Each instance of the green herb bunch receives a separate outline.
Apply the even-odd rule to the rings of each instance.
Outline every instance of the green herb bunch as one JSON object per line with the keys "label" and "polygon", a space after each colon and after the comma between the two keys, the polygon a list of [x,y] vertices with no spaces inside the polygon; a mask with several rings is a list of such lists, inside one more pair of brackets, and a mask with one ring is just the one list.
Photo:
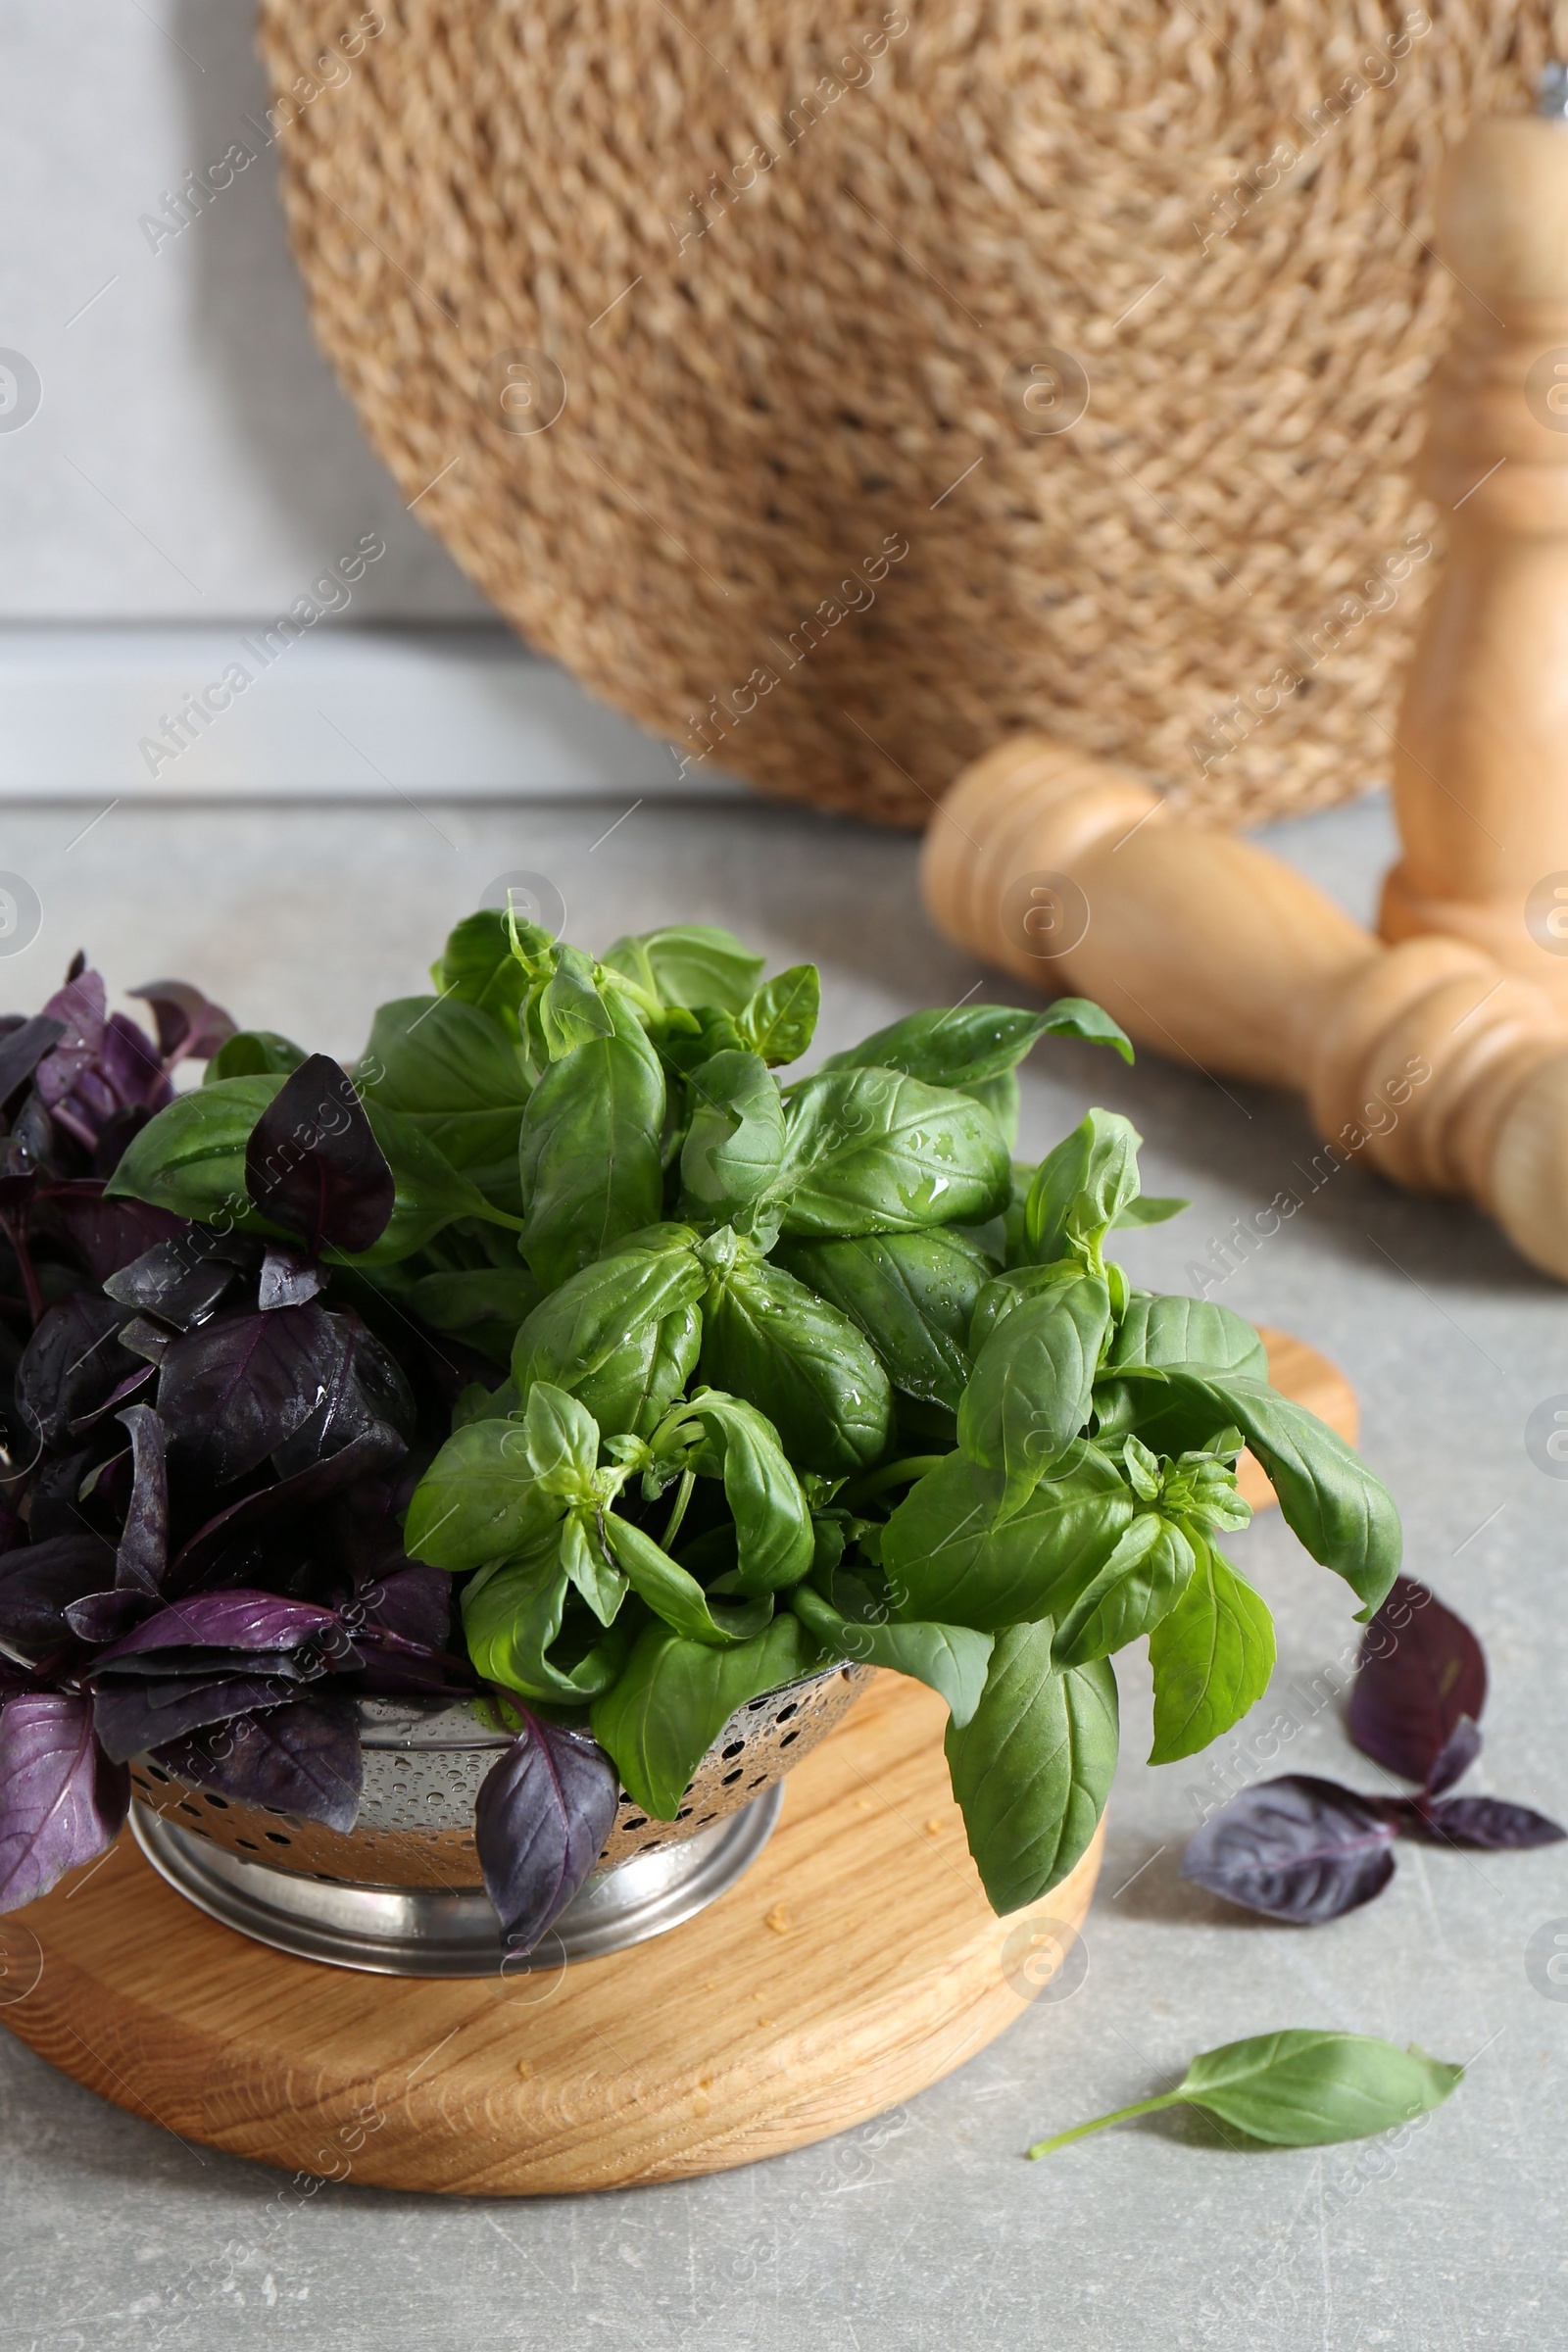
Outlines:
{"label": "green herb bunch", "polygon": [[[1256,1331],[1219,1304],[1135,1291],[1106,1250],[1108,1235],[1183,1205],[1140,1199],[1135,1130],[1096,1109],[1034,1170],[1013,1165],[1018,1062],[1050,1032],[1132,1050],[1107,1015],[1076,999],[1038,1012],[973,1004],[900,1020],[802,1078],[780,1077],[812,1044],[819,975],[807,964],[762,981],[762,960],[724,931],[683,926],[621,940],[598,960],[514,918],[485,911],[459,925],[433,972],[434,994],[382,1006],[355,1081],[397,1190],[389,1223],[368,1251],[323,1250],[353,1297],[475,1348],[496,1372],[468,1388],[407,1510],[407,1553],[458,1578],[466,1650],[478,1677],[545,1720],[589,1729],[640,1808],[672,1819],[702,1756],[736,1706],[841,1659],[913,1675],[947,1700],[951,1777],[989,1899],[1005,1913],[1050,1890],[1083,1855],[1102,1813],[1117,1751],[1116,1650],[1148,1636],[1155,1685],[1155,1762],[1192,1754],[1233,1725],[1266,1688],[1275,1652],[1268,1609],[1219,1547],[1250,1516],[1235,1478],[1244,1445],[1261,1460],[1299,1540],[1373,1611],[1399,1565],[1399,1526],[1386,1491],[1334,1432],[1270,1388]],[[131,1143],[115,1188],[214,1222],[233,1200],[235,1156],[300,1051],[254,1031],[222,1047],[198,1097],[181,1099]]]}

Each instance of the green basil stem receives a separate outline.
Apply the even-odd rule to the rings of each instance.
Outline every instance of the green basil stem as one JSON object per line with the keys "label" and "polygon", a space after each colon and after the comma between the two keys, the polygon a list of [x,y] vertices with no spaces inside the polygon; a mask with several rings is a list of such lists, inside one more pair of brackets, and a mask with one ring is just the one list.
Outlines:
{"label": "green basil stem", "polygon": [[1087,2135],[1133,2118],[1188,2102],[1184,2090],[1178,2089],[1113,2111],[1056,2134],[1031,2146],[1026,2152],[1029,2160],[1036,2160]]}
{"label": "green basil stem", "polygon": [[682,1474],[668,1521],[660,1540],[662,1547],[666,1553],[670,1551],[689,1503],[695,1485],[695,1473],[689,1466]]}
{"label": "green basil stem", "polygon": [[906,1458],[884,1465],[869,1473],[849,1489],[842,1498],[846,1506],[853,1510],[894,1486],[915,1482],[940,1466],[947,1456],[929,1454]]}

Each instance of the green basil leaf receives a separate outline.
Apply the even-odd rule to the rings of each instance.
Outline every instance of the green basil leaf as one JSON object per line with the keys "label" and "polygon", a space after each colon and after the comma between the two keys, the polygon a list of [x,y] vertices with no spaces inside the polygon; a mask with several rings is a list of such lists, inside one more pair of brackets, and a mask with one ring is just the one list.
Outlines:
{"label": "green basil leaf", "polygon": [[602,1625],[609,1626],[614,1621],[629,1587],[628,1579],[605,1554],[590,1529],[584,1525],[581,1511],[573,1511],[563,1525],[559,1559],[565,1576]]}
{"label": "green basil leaf", "polygon": [[661,1137],[665,1107],[662,1066],[639,1023],[617,1008],[614,1035],[584,1042],[548,1067],[529,1100],[520,1130],[519,1160],[525,1214],[522,1250],[534,1272],[552,1289],[633,1231],[658,1220],[662,1205]]}
{"label": "green basil leaf", "polygon": [[528,1391],[521,1411],[515,1418],[520,1434],[522,1456],[531,1475],[552,1494],[574,1500],[587,1492],[598,1460],[601,1434],[596,1420],[578,1397],[548,1382],[538,1381]]}
{"label": "green basil leaf", "polygon": [[1025,1207],[1025,1227],[1030,1255],[1044,1265],[1062,1257],[1074,1241],[1096,1251],[1102,1237],[1139,1191],[1137,1153],[1142,1140],[1129,1121],[1120,1115],[1093,1108],[1077,1128],[1039,1164]]}
{"label": "green basil leaf", "polygon": [[1113,1230],[1155,1225],[1170,1220],[1192,1205],[1190,1200],[1178,1197],[1141,1196],[1122,1207],[1112,1221]]}
{"label": "green basil leaf", "polygon": [[711,1008],[738,1015],[748,1004],[760,978],[765,958],[749,951],[732,933],[714,926],[690,925],[665,927],[615,941],[601,960],[668,1005]]}
{"label": "green basil leaf", "polygon": [[886,1668],[919,1681],[936,1690],[948,1704],[954,1723],[961,1727],[970,1722],[984,1692],[994,1638],[963,1627],[932,1624],[857,1621],[845,1616],[808,1587],[799,1586],[791,1592],[790,1605],[832,1657]]}
{"label": "green basil leaf", "polygon": [[615,1021],[595,981],[593,962],[581,950],[562,944],[555,952],[555,969],[539,995],[537,1013],[539,1028],[549,1061],[557,1061],[578,1046],[615,1034]]}
{"label": "green basil leaf", "polygon": [[205,1088],[229,1079],[276,1074],[289,1076],[307,1057],[305,1050],[280,1034],[262,1030],[242,1030],[229,1037],[206,1064],[202,1084]]}
{"label": "green basil leaf", "polygon": [[821,1650],[792,1611],[775,1617],[763,1633],[733,1647],[718,1648],[684,1638],[662,1624],[645,1627],[617,1683],[593,1705],[590,1721],[594,1737],[611,1756],[630,1796],[647,1815],[674,1820],[697,1766],[738,1706],[813,1672],[822,1659]]}
{"label": "green basil leaf", "polygon": [[1415,2046],[1402,2050],[1377,2037],[1327,2031],[1292,2030],[1239,2040],[1194,2059],[1179,2088],[1183,2102],[1200,2105],[1257,2139],[1280,2145],[1312,2146],[1370,2136],[1431,2111],[1448,2097],[1466,2070],[1435,2059]]}
{"label": "green basil leaf", "polygon": [[1045,1472],[1061,1457],[1087,1425],[1093,1401],[1093,1384],[1111,1316],[1106,1285],[1095,1276],[1055,1285],[1022,1300],[992,1333],[979,1351],[958,1411],[958,1446],[974,1462],[1004,1474],[1004,1519],[1021,1505]]}
{"label": "green basil leaf", "polygon": [[1285,1519],[1312,1557],[1341,1576],[1363,1602],[1356,1619],[1367,1622],[1390,1591],[1401,1563],[1402,1540],[1397,1513],[1387,1490],[1343,1439],[1304,1407],[1279,1395],[1266,1382],[1238,1374],[1171,1371],[1159,1376],[1176,1397],[1209,1411],[1211,1429],[1228,1422],[1238,1428],[1273,1484]]}
{"label": "green basil leaf", "polygon": [[392,1219],[370,1250],[349,1254],[330,1248],[322,1253],[329,1262],[368,1268],[397,1264],[424,1248],[436,1234],[461,1217],[515,1227],[518,1221],[489,1200],[469,1178],[455,1168],[418,1126],[372,1098],[363,1104],[375,1139],[391,1168],[396,1188]]}
{"label": "green basil leaf", "polygon": [[368,1074],[360,1082],[362,1095],[400,1115],[486,1193],[515,1213],[521,1210],[517,1159],[518,1131],[530,1090],[519,1037],[511,1041],[490,1015],[456,998],[404,998],[378,1006],[361,1068]]}
{"label": "green basil leaf", "polygon": [[514,1269],[488,1268],[424,1275],[415,1282],[408,1301],[420,1320],[438,1332],[465,1333],[478,1325],[501,1324],[508,1332],[507,1354],[511,1352],[512,1336],[541,1299],[539,1283],[520,1264]]}
{"label": "green basil leaf", "polygon": [[550,1532],[564,1514],[564,1501],[542,1487],[530,1463],[524,1430],[514,1420],[481,1420],[456,1431],[441,1448],[415,1493],[405,1521],[404,1542],[410,1556],[458,1574],[516,1559]]}
{"label": "green basil leaf", "polygon": [[707,1432],[707,1442],[693,1464],[699,1471],[721,1477],[737,1536],[736,1589],[756,1596],[797,1585],[812,1567],[815,1538],[807,1498],[770,1421],[743,1399],[708,1390],[682,1409]]}
{"label": "green basil leaf", "polygon": [[554,1658],[549,1654],[559,1642],[570,1587],[558,1558],[558,1531],[553,1531],[528,1558],[504,1566],[465,1588],[462,1604],[465,1636],[469,1657],[481,1678],[532,1700],[580,1704],[597,1698],[613,1688],[631,1651],[631,1640],[618,1626],[598,1632],[590,1644]]}
{"label": "green basil leaf", "polygon": [[1055,1023],[1055,1008],[1044,1011],[990,1004],[965,1004],[955,1007],[926,1009],[903,1018],[823,1061],[822,1069],[878,1068],[900,1072],[934,1086],[956,1088],[993,1079],[1012,1071]]}
{"label": "green basil leaf", "polygon": [[771,1421],[791,1461],[800,1468],[837,1477],[865,1467],[885,1451],[893,1426],[892,1389],[875,1351],[856,1324],[778,1266],[761,1259],[742,1257],[715,1280],[705,1301],[700,1371],[711,1387],[745,1397]]}
{"label": "green basil leaf", "polygon": [[1212,1545],[1200,1539],[1193,1544],[1196,1566],[1181,1597],[1150,1634],[1150,1657],[1154,1679],[1154,1736],[1149,1762],[1169,1763],[1200,1751],[1240,1720],[1267,1689],[1276,1656],[1272,1618],[1262,1598]]}
{"label": "green basil leaf", "polygon": [[1023,1300],[1083,1278],[1083,1269],[1075,1260],[1059,1260],[1051,1265],[1026,1264],[1014,1267],[989,1281],[978,1295],[967,1337],[970,1356],[976,1358],[1002,1321]]}
{"label": "green basil leaf", "polygon": [[1080,1665],[1110,1654],[1152,1631],[1178,1601],[1196,1568],[1193,1547],[1181,1528],[1155,1512],[1143,1512],[1132,1521],[1107,1560],[1057,1622],[1053,1654],[1058,1666]]}
{"label": "green basil leaf", "polygon": [[771,1067],[787,1064],[800,1057],[809,1047],[815,1031],[820,1002],[820,976],[816,965],[803,964],[791,967],[762,985],[736,1017],[742,1042]]}
{"label": "green basil leaf", "polygon": [[[531,985],[528,971],[513,953],[506,910],[485,908],[467,917],[454,929],[430,977],[440,997],[452,997],[478,1009],[497,1021],[510,1040],[518,1036],[518,1012]],[[545,948],[550,944],[550,935],[534,926],[519,923],[519,934]]]}
{"label": "green basil leaf", "polygon": [[1013,1515],[1003,1518],[1004,1478],[956,1452],[912,1486],[882,1531],[881,1556],[900,1618],[962,1624],[990,1632],[1052,1615],[1058,1601],[1073,1599],[1101,1569],[1134,1515],[1136,1504],[1115,1466],[1093,1446],[1079,1444]]}
{"label": "green basil leaf", "polygon": [[1065,997],[1054,1001],[1046,1017],[1049,1034],[1071,1036],[1085,1042],[1109,1046],[1130,1065],[1135,1057],[1132,1043],[1117,1023],[1097,1004],[1081,998]]}
{"label": "green basil leaf", "polygon": [[534,1381],[546,1381],[579,1396],[606,1435],[649,1434],[695,1368],[702,1325],[694,1303],[709,1278],[688,1246],[665,1249],[622,1248],[581,1269],[539,1302],[517,1331],[512,1369],[519,1393],[526,1395]]}
{"label": "green basil leaf", "polygon": [[782,1245],[775,1260],[857,1322],[876,1348],[895,1386],[908,1395],[945,1404],[956,1412],[971,1367],[967,1336],[979,1294],[995,1273],[994,1261],[971,1240],[947,1228],[927,1232]]}
{"label": "green basil leaf", "polygon": [[956,1088],[985,1108],[994,1120],[1009,1153],[1016,1148],[1021,1112],[1021,1090],[1015,1072],[1005,1071],[994,1077],[964,1083]]}
{"label": "green basil leaf", "polygon": [[131,1138],[105,1189],[106,1198],[134,1198],[200,1222],[219,1224],[225,1230],[267,1228],[249,1203],[245,1174],[246,1148],[252,1129],[284,1085],[285,1073],[226,1078],[177,1096]]}
{"label": "green basil leaf", "polygon": [[795,1238],[836,1237],[982,1222],[1004,1207],[1011,1195],[1011,1170],[1006,1149],[990,1113],[962,1095],[886,1070],[869,1068],[819,1073],[797,1083],[787,1094],[784,1154],[773,1190],[784,1207],[783,1232]]}
{"label": "green basil leaf", "polygon": [[1256,1329],[1246,1319],[1215,1301],[1133,1291],[1106,1353],[1102,1371],[1107,1376],[1127,1366],[1170,1369],[1212,1369],[1238,1373],[1250,1380],[1267,1382],[1267,1353]]}
{"label": "green basil leaf", "polygon": [[681,1636],[699,1642],[726,1646],[753,1639],[770,1620],[774,1611],[771,1595],[757,1596],[738,1604],[710,1604],[703,1587],[645,1532],[612,1512],[604,1514],[604,1524],[612,1557],[644,1603]]}
{"label": "green basil leaf", "polygon": [[747,1052],[724,1052],[702,1063],[690,1075],[691,1119],[681,1156],[682,1210],[706,1218],[726,1218],[760,1196],[777,1176],[784,1148],[784,1109],[777,1083],[760,1055]]}
{"label": "green basil leaf", "polygon": [[1003,1917],[1033,1902],[1061,1883],[1084,1855],[1098,1828],[1116,1764],[1118,1738],[1117,1687],[1108,1660],[1058,1672],[1051,1660],[1053,1627],[1048,1622],[1011,1628],[997,1637],[982,1697],[968,1725],[950,1724],[945,1744],[955,1795],[963,1813],[969,1847],[993,1910]]}

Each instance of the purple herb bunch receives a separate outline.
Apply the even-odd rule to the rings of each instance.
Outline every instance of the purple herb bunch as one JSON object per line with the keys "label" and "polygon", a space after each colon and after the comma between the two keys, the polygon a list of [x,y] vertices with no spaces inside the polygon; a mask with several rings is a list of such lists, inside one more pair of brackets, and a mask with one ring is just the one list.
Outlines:
{"label": "purple herb bunch", "polygon": [[1418,1784],[1411,1796],[1369,1795],[1308,1774],[1281,1776],[1242,1791],[1208,1819],[1186,1846],[1181,1875],[1230,1901],[1291,1924],[1311,1925],[1340,1917],[1380,1895],[1396,1872],[1395,1840],[1403,1834],[1453,1846],[1493,1850],[1523,1849],[1560,1841],[1568,1832],[1534,1809],[1492,1796],[1449,1794],[1482,1749],[1479,1722],[1489,1687],[1485,1654],[1473,1630],[1418,1581],[1400,1575],[1366,1630],[1348,1707],[1348,1730],[1358,1748],[1394,1775]]}

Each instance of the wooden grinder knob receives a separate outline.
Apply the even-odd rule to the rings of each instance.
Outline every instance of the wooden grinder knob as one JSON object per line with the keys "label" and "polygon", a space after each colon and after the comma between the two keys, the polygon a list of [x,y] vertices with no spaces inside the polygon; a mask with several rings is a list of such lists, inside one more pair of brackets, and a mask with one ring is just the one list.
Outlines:
{"label": "wooden grinder knob", "polygon": [[1171,819],[1159,795],[1136,777],[1038,737],[1018,736],[967,768],[944,800],[925,838],[921,873],[926,906],[939,927],[979,956],[1049,993],[1080,993],[1103,1004],[1139,1043],[1210,1073],[1292,1087],[1306,1095],[1317,1129],[1341,1155],[1364,1156],[1390,1178],[1419,1191],[1468,1194],[1493,1210],[1524,1255],[1568,1281],[1568,1034],[1554,1001],[1461,940],[1437,936],[1386,947],[1300,875],[1257,847],[1224,832]]}

